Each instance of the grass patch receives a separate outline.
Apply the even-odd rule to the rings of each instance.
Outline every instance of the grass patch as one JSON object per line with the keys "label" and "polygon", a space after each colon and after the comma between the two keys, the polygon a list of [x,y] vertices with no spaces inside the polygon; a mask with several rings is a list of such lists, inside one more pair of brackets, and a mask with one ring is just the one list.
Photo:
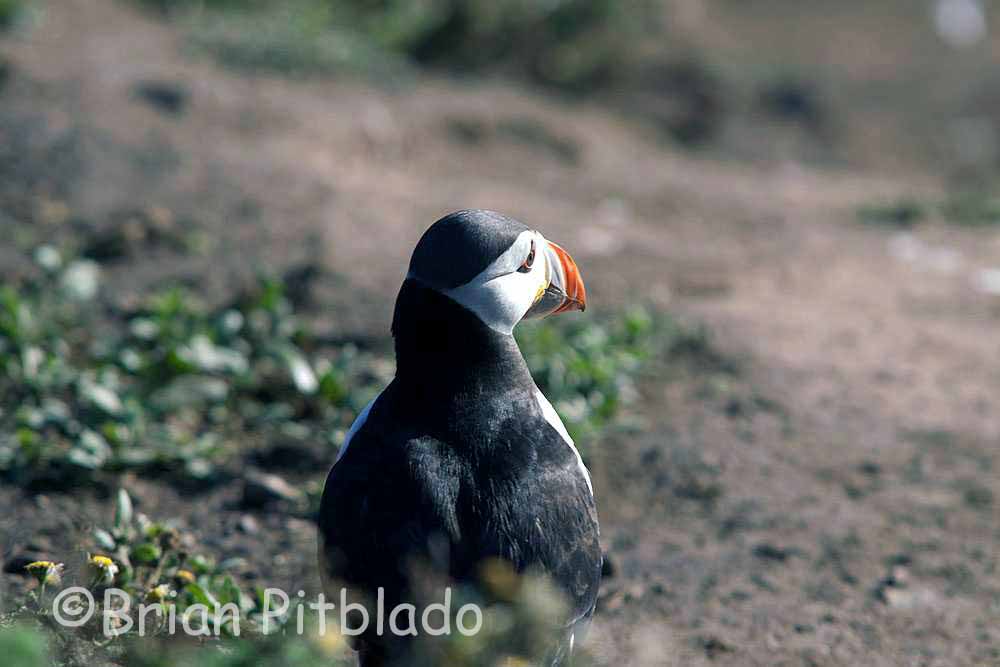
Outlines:
{"label": "grass patch", "polygon": [[988,514],[992,509],[994,502],[994,493],[990,488],[973,479],[958,480],[955,484],[956,488],[961,492],[964,504],[970,508]]}
{"label": "grass patch", "polygon": [[910,229],[936,214],[947,223],[967,227],[985,227],[1000,224],[1000,198],[986,191],[971,191],[950,194],[943,202],[929,203],[909,198],[900,199],[892,202],[871,204],[858,207],[856,214],[859,221],[866,224],[903,229]]}
{"label": "grass patch", "polygon": [[6,30],[16,25],[23,15],[27,7],[25,0],[0,0],[0,30]]}
{"label": "grass patch", "polygon": [[195,42],[232,66],[287,72],[313,72],[345,67],[382,70],[387,63],[407,63],[460,72],[500,71],[567,91],[584,91],[611,83],[634,65],[635,39],[647,33],[656,14],[655,4],[644,0],[625,8],[612,0],[562,0],[540,3],[517,0],[430,0],[414,3],[374,0],[256,0],[248,3],[231,0],[135,0],[141,4],[188,22]]}
{"label": "grass patch", "polygon": [[982,227],[1000,224],[1000,198],[987,192],[969,192],[952,195],[942,206],[940,211],[945,220],[954,224],[973,227]]}
{"label": "grass patch", "polygon": [[927,214],[926,207],[918,201],[911,199],[901,199],[891,203],[867,205],[859,207],[857,211],[857,216],[860,221],[866,224],[887,226],[905,229],[911,228],[926,218]]}
{"label": "grass patch", "polygon": [[240,70],[273,72],[285,75],[321,74],[339,71],[354,71],[372,74],[397,74],[404,71],[405,60],[382,49],[354,31],[338,28],[333,23],[330,5],[309,0],[298,0],[288,3],[260,3],[250,7],[225,3],[217,6],[215,11],[182,14],[179,18],[186,28],[193,47],[211,55],[224,65]]}
{"label": "grass patch", "polygon": [[941,578],[944,582],[946,587],[945,594],[949,597],[975,595],[980,589],[976,580],[976,576],[972,569],[964,563],[946,563],[929,571],[928,574]]}
{"label": "grass patch", "polygon": [[[38,271],[30,278],[0,286],[0,473],[14,483],[69,486],[99,473],[134,469],[208,481],[225,478],[227,465],[235,471],[250,454],[273,442],[288,443],[332,460],[347,427],[367,401],[392,378],[391,359],[347,345],[320,341],[297,316],[281,282],[263,277],[243,295],[220,307],[207,308],[195,294],[182,288],[159,289],[143,296],[138,307],[127,313],[103,310],[100,264],[84,259],[68,261],[49,245],[35,251]],[[634,379],[645,363],[660,354],[717,365],[701,332],[691,331],[668,318],[637,308],[609,318],[554,318],[518,327],[517,338],[535,378],[576,438],[587,440],[601,433],[637,394]]]}
{"label": "grass patch", "polygon": [[[0,618],[0,647],[6,648],[5,656],[15,655],[14,665],[29,667],[52,665],[124,664],[133,665],[263,665],[352,664],[345,660],[334,661],[330,650],[343,647],[343,638],[333,633],[324,639],[311,633],[294,641],[265,637],[261,630],[266,597],[262,586],[250,591],[238,585],[225,560],[220,563],[191,549],[194,539],[169,522],[154,521],[134,511],[130,496],[122,489],[117,494],[112,524],[94,529],[88,544],[80,545],[88,555],[78,563],[69,565],[55,561],[36,562],[26,568],[37,581],[20,606]],[[70,628],[56,622],[52,609],[55,596],[69,585],[86,588],[97,602],[93,615],[82,626]],[[113,607],[120,609],[125,596],[132,628],[111,620],[108,628],[121,631],[121,637],[108,636],[104,627],[107,590],[114,589]],[[181,639],[187,636],[185,627],[212,639],[201,645]],[[139,605],[148,605],[153,609],[145,618],[141,638],[137,626]],[[170,631],[169,618],[174,613],[176,631]],[[281,627],[295,616],[277,621]]]}
{"label": "grass patch", "polygon": [[359,30],[365,37],[386,50],[401,54],[415,63],[467,71],[503,69],[540,83],[570,90],[589,89],[609,82],[622,70],[634,45],[632,41],[650,17],[649,6],[644,3],[632,3],[627,10],[613,0],[563,0],[545,3],[527,3],[520,0],[438,0],[422,3],[372,2],[368,0],[341,0],[335,4],[336,19]]}
{"label": "grass patch", "polygon": [[604,320],[576,317],[553,318],[520,324],[514,333],[537,384],[559,413],[574,439],[588,440],[598,434],[619,415],[621,408],[637,396],[635,381],[644,364],[654,358],[675,353],[685,355],[697,346],[702,336],[666,316],[653,314],[644,308],[638,307]]}
{"label": "grass patch", "polygon": [[216,464],[249,444],[294,436],[302,441],[331,442],[386,379],[376,357],[360,353],[351,346],[320,350],[313,336],[301,326],[277,281],[262,279],[252,291],[223,308],[207,309],[194,295],[177,287],[148,294],[139,309],[108,322],[100,316],[100,265],[85,259],[64,263],[55,249],[43,246],[35,255],[43,269],[36,278],[0,288],[0,352],[5,360],[0,371],[0,470],[16,482],[40,479],[68,480],[99,470],[157,468],[205,479],[217,472]]}

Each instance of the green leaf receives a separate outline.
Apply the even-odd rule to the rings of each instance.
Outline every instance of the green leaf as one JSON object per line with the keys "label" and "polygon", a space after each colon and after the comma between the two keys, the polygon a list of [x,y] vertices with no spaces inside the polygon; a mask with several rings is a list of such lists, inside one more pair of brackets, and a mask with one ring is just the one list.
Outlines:
{"label": "green leaf", "polygon": [[107,531],[96,527],[93,531],[93,536],[98,546],[105,551],[113,551],[116,547],[116,541],[112,535]]}
{"label": "green leaf", "polygon": [[185,586],[185,590],[191,594],[196,603],[200,603],[206,605],[210,610],[216,608],[219,604],[217,599],[207,590],[197,583],[190,583]]}
{"label": "green leaf", "polygon": [[163,554],[159,546],[150,542],[145,542],[134,547],[132,551],[132,556],[135,561],[145,564],[152,564],[157,562]]}
{"label": "green leaf", "polygon": [[150,341],[155,340],[160,331],[159,325],[154,321],[148,318],[136,318],[130,321],[129,327],[132,335],[138,339]]}
{"label": "green leaf", "polygon": [[107,461],[111,454],[111,450],[104,438],[95,432],[89,429],[82,432],[76,445],[69,451],[68,458],[71,463],[86,469],[98,469]]}
{"label": "green leaf", "polygon": [[198,575],[210,573],[214,568],[211,562],[201,554],[196,554],[189,559],[187,563],[192,572]]}
{"label": "green leaf", "polygon": [[242,592],[230,575],[226,575],[218,589],[218,598],[221,604],[227,604],[231,602],[240,605],[241,601]]}
{"label": "green leaf", "polygon": [[247,372],[249,364],[245,356],[236,350],[216,345],[205,335],[195,335],[188,344],[178,349],[178,356],[184,361],[205,372],[224,372],[238,375]]}
{"label": "green leaf", "polygon": [[114,525],[116,529],[122,530],[130,526],[133,518],[133,504],[129,495],[125,489],[119,489],[116,499],[116,505],[114,521]]}
{"label": "green leaf", "polygon": [[112,416],[117,416],[121,414],[123,410],[123,405],[119,396],[112,390],[98,383],[88,376],[84,376],[79,380],[78,389],[81,399],[85,402]]}
{"label": "green leaf", "polygon": [[315,393],[319,385],[315,374],[309,363],[300,352],[291,347],[288,347],[282,350],[282,357],[287,367],[294,384],[301,393],[308,395]]}

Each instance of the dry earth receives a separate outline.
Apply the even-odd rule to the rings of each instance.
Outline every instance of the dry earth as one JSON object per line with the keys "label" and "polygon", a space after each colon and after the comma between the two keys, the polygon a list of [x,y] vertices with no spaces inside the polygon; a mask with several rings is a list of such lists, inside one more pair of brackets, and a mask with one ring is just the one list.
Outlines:
{"label": "dry earth", "polygon": [[[202,256],[154,255],[112,270],[109,282],[121,300],[156,282],[196,275],[210,295],[230,293],[259,261],[284,266],[309,258],[329,270],[318,320],[339,335],[386,337],[392,301],[412,245],[424,227],[449,209],[491,207],[517,216],[570,248],[582,265],[595,311],[645,301],[709,326],[723,354],[737,360],[738,374],[694,370],[669,377],[649,373],[634,415],[642,427],[616,429],[591,448],[590,459],[614,575],[607,579],[589,646],[599,665],[1000,665],[998,417],[1000,302],[974,289],[976,271],[1000,264],[998,231],[959,229],[934,220],[911,235],[856,223],[856,205],[904,193],[930,197],[940,194],[930,167],[863,156],[850,165],[811,166],[789,160],[737,161],[670,148],[646,128],[594,104],[573,104],[497,82],[463,83],[426,77],[388,87],[340,77],[296,81],[236,74],[192,56],[174,29],[107,0],[59,0],[28,35],[0,43],[13,71],[1,94],[0,141],[32,155],[10,168],[35,170],[41,192],[96,216],[138,203],[162,205],[200,222],[213,242]],[[270,581],[313,586],[311,524],[261,513],[257,532],[236,529],[242,515],[229,489],[192,497],[160,483],[128,478],[126,484],[150,514],[182,517],[204,543],[250,560],[249,570]],[[99,519],[107,502],[95,494],[36,496],[6,488],[0,496],[17,509],[0,519],[4,543],[66,544],[80,527]],[[164,113],[134,95],[136,84],[147,80],[179,82],[191,98],[181,114]],[[502,130],[513,122],[536,126],[557,142],[517,139]],[[862,145],[877,132],[851,116],[845,123],[848,145]],[[575,146],[573,157],[553,148],[560,140]],[[472,142],[455,128],[479,127]]]}

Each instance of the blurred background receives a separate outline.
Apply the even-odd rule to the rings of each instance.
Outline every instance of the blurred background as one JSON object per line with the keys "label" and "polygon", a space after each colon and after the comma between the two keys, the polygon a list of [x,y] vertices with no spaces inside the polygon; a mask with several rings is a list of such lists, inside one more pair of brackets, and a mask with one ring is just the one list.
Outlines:
{"label": "blurred background", "polygon": [[[38,609],[57,586],[104,577],[88,554],[107,554],[117,563],[113,580],[141,600],[169,589],[180,607],[214,598],[259,613],[258,586],[317,591],[314,518],[326,472],[354,415],[394,374],[388,322],[412,247],[426,226],[452,209],[491,208],[516,217],[567,248],[580,264],[588,290],[588,312],[523,326],[517,336],[537,380],[566,421],[594,475],[607,562],[586,665],[1000,665],[1000,596],[996,398],[1000,389],[1000,10],[984,0],[635,0],[0,0],[0,503],[0,650],[20,664],[313,664],[346,656],[340,641],[239,642],[192,654],[184,640],[117,641],[96,647],[87,634],[57,629]],[[527,603],[480,642],[455,647],[448,664],[506,664],[493,643],[545,616],[545,607]]]}

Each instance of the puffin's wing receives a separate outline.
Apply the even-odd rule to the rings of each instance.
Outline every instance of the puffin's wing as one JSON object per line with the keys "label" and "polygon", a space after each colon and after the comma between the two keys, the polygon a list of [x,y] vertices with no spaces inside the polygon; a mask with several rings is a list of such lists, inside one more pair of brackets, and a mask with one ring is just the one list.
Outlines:
{"label": "puffin's wing", "polygon": [[[386,430],[378,425],[378,405],[371,410],[368,423],[355,432],[346,451],[329,473],[321,503],[319,521],[319,543],[321,576],[328,599],[339,605],[342,590],[350,602],[360,602],[373,614],[378,591],[382,593],[385,609],[394,609],[399,603],[419,601],[422,592],[414,591],[414,567],[428,563],[439,570],[442,566],[438,559],[447,562],[448,548],[440,549],[456,539],[453,523],[448,521],[443,510],[449,503],[437,502],[423,473],[434,469],[430,460],[421,470],[404,453],[417,445],[417,441],[396,437],[392,429]],[[407,637],[397,638],[390,633],[379,636],[372,621],[366,634],[348,639],[359,654],[362,667],[386,664],[390,657],[406,655]]]}
{"label": "puffin's wing", "polygon": [[411,568],[415,562],[431,560],[441,555],[438,545],[451,543],[458,538],[453,506],[459,480],[448,474],[435,453],[446,448],[429,437],[414,438],[403,435],[397,425],[402,421],[394,412],[391,386],[368,407],[352,428],[342,453],[328,475],[320,507],[319,524],[322,575],[325,580],[371,593],[383,587],[387,605],[406,596]]}

